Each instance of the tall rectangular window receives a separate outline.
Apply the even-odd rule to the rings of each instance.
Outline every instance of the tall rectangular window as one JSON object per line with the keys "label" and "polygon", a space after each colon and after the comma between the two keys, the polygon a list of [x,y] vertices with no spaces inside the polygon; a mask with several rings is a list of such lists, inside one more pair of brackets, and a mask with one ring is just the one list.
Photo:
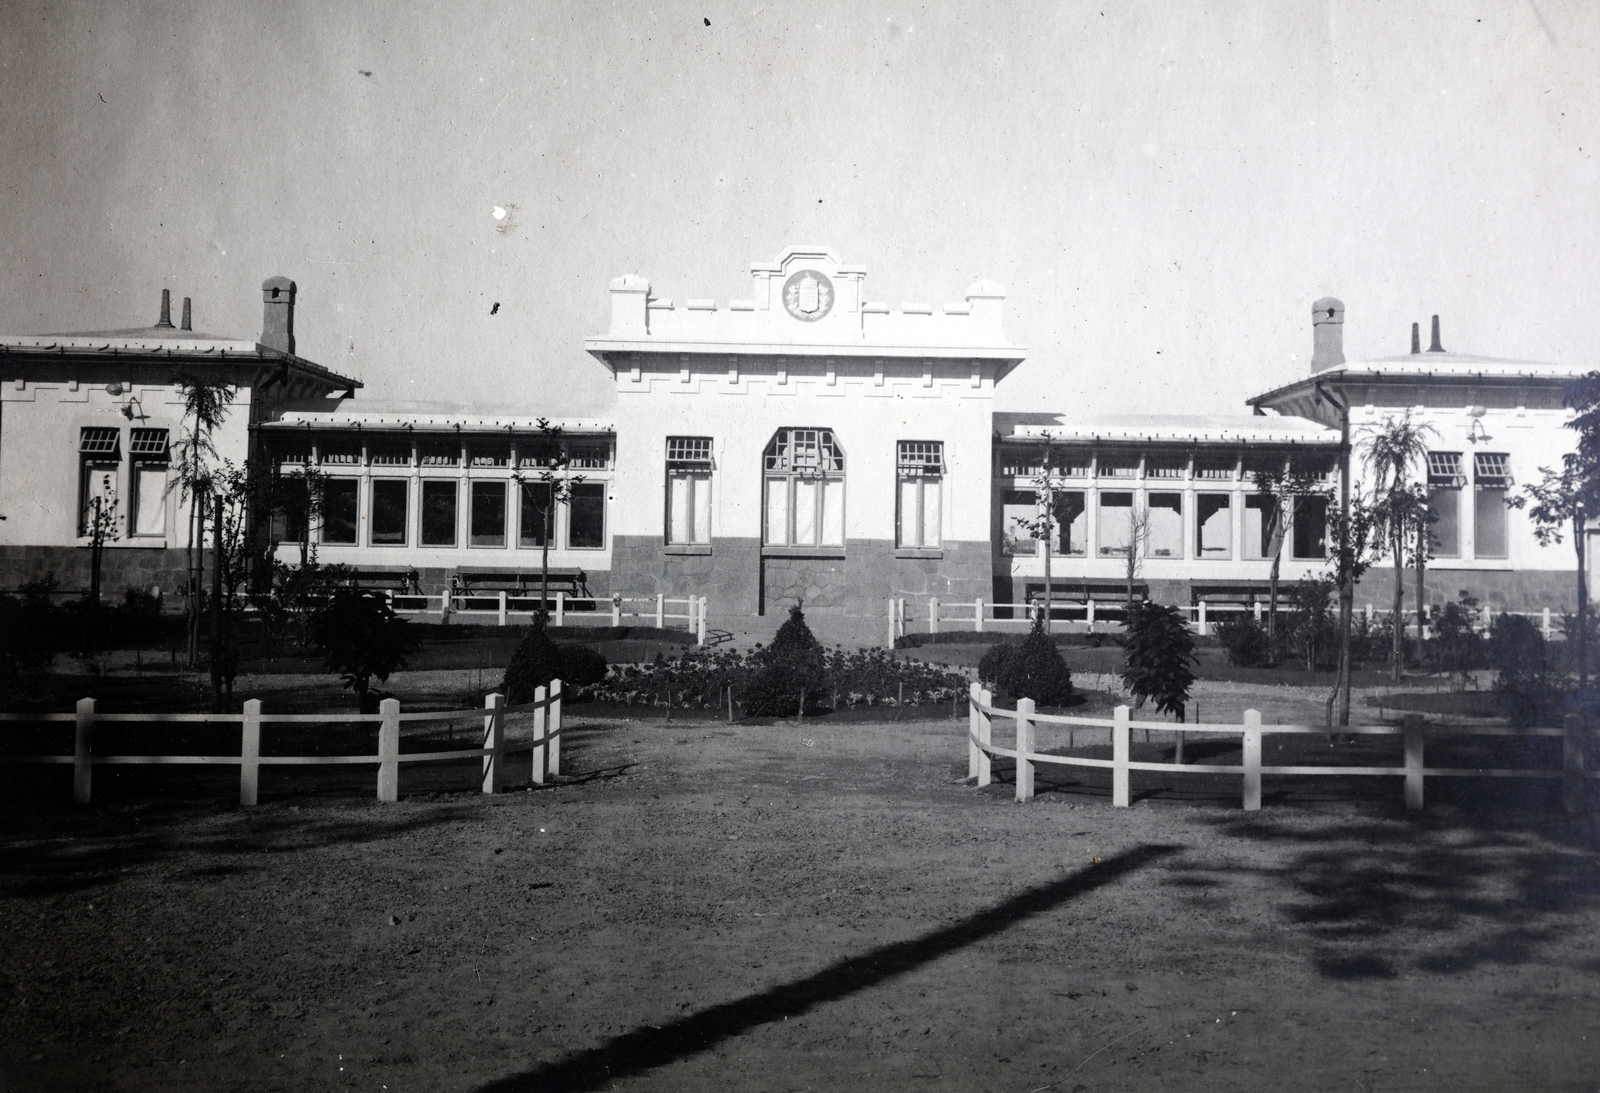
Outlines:
{"label": "tall rectangular window", "polygon": [[84,427],[80,432],[79,518],[78,535],[90,535],[97,517],[105,530],[110,530],[114,518],[118,476],[121,462],[120,430],[114,427]]}
{"label": "tall rectangular window", "polygon": [[765,494],[764,541],[769,545],[843,546],[844,458],[831,430],[811,428],[784,428],[777,431],[763,454]]}
{"label": "tall rectangular window", "polygon": [[1462,488],[1466,482],[1462,468],[1462,452],[1427,452],[1429,510],[1434,519],[1430,527],[1430,544],[1433,555],[1442,558],[1459,558],[1461,553],[1460,502]]}
{"label": "tall rectangular window", "polygon": [[353,478],[328,478],[323,484],[321,542],[325,544],[354,545],[357,541],[358,499],[359,481]]}
{"label": "tall rectangular window", "polygon": [[1102,556],[1119,556],[1128,554],[1133,508],[1133,494],[1129,492],[1100,492],[1099,497],[1099,507],[1097,525],[1097,555]]}
{"label": "tall rectangular window", "polygon": [[1476,453],[1474,464],[1474,523],[1475,557],[1482,559],[1504,559],[1508,557],[1508,519],[1507,496],[1512,483],[1508,455],[1504,453]]}
{"label": "tall rectangular window", "polygon": [[384,479],[375,479],[371,482],[370,495],[370,541],[372,545],[405,545],[407,537],[408,495],[409,484],[406,480]]}
{"label": "tall rectangular window", "polygon": [[453,547],[457,544],[458,510],[458,483],[454,480],[426,480],[422,480],[421,518],[421,541],[423,546],[438,546]]}
{"label": "tall rectangular window", "polygon": [[1060,554],[1068,556],[1085,556],[1087,552],[1087,515],[1084,492],[1079,491],[1062,491],[1055,494],[1058,537],[1057,549]]}
{"label": "tall rectangular window", "polygon": [[158,537],[165,535],[167,524],[167,489],[169,465],[169,430],[154,428],[136,428],[131,431],[130,446],[133,473],[130,522],[133,535]]}
{"label": "tall rectangular window", "polygon": [[605,535],[606,483],[574,483],[571,488],[571,497],[568,507],[568,528],[567,541],[570,549],[603,549],[606,544]]}
{"label": "tall rectangular window", "polygon": [[1261,560],[1270,559],[1273,553],[1272,536],[1273,514],[1277,504],[1274,498],[1251,494],[1244,497],[1242,557],[1247,560]]}
{"label": "tall rectangular window", "polygon": [[1327,500],[1322,497],[1296,497],[1293,503],[1293,525],[1292,556],[1296,559],[1320,559],[1326,557],[1327,519]]}
{"label": "tall rectangular window", "polygon": [[1151,492],[1147,509],[1146,556],[1153,558],[1183,558],[1183,531],[1182,494],[1174,492]]}
{"label": "tall rectangular window", "polygon": [[897,544],[905,548],[935,548],[941,544],[941,498],[944,470],[942,441],[899,441],[897,445],[897,479],[898,483]]}
{"label": "tall rectangular window", "polygon": [[495,548],[506,546],[506,480],[480,480],[471,482],[469,547]]}
{"label": "tall rectangular window", "polygon": [[555,526],[557,514],[552,502],[552,484],[542,481],[525,481],[521,483],[518,546],[523,547],[541,547],[545,544],[548,527],[553,546],[555,539]]}
{"label": "tall rectangular window", "polygon": [[1001,547],[1004,554],[1014,556],[1030,556],[1036,553],[1036,541],[1031,536],[1024,524],[1035,520],[1038,515],[1039,502],[1036,492],[1031,490],[1003,490],[1002,495],[1001,524]]}
{"label": "tall rectangular window", "polygon": [[713,437],[667,437],[666,465],[667,477],[667,528],[666,541],[670,544],[710,544],[711,478],[713,470]]}
{"label": "tall rectangular window", "polygon": [[1232,526],[1231,495],[1224,493],[1201,493],[1196,495],[1196,556],[1201,559],[1211,559],[1224,560],[1232,558]]}

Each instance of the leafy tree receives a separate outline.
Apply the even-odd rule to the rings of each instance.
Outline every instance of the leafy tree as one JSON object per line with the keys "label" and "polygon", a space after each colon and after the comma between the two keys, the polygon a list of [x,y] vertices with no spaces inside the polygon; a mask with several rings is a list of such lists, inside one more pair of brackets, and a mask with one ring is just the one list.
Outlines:
{"label": "leafy tree", "polygon": [[1490,661],[1496,672],[1494,685],[1511,724],[1522,727],[1533,724],[1549,706],[1555,690],[1551,682],[1544,637],[1530,620],[1520,615],[1503,614],[1495,619],[1490,635]]}
{"label": "leafy tree", "polygon": [[1070,672],[1049,633],[1044,629],[1044,619],[1036,614],[1030,632],[1021,644],[996,643],[985,654],[979,664],[979,679],[991,685],[1010,701],[1025,697],[1045,706],[1066,706],[1075,695]]}
{"label": "leafy tree", "polygon": [[541,549],[541,599],[537,614],[543,619],[548,619],[549,584],[548,579],[548,556],[554,528],[554,514],[559,507],[570,505],[573,486],[583,481],[583,475],[572,476],[568,472],[571,460],[564,438],[564,429],[541,417],[537,421],[539,436],[529,451],[519,451],[520,466],[535,468],[532,477],[525,476],[520,469],[512,477],[518,484],[519,495],[528,499],[541,518],[543,529]]}
{"label": "leafy tree", "polygon": [[370,680],[385,682],[393,672],[404,668],[415,647],[415,639],[405,619],[396,615],[386,598],[377,592],[354,588],[343,588],[335,591],[329,600],[316,612],[312,624],[312,641],[325,652],[327,670],[340,674],[346,687],[356,692],[361,713],[377,712],[378,696],[370,692]]}
{"label": "leafy tree", "polygon": [[1479,601],[1466,590],[1461,590],[1457,602],[1446,604],[1435,622],[1429,652],[1435,669],[1444,673],[1450,678],[1453,688],[1458,691],[1465,689],[1469,673],[1483,664],[1483,641],[1477,632],[1476,624],[1479,613]]}
{"label": "leafy tree", "polygon": [[1147,700],[1154,700],[1156,711],[1173,714],[1181,723],[1185,720],[1186,705],[1195,677],[1192,666],[1199,662],[1195,652],[1195,637],[1182,613],[1177,607],[1147,602],[1131,606],[1124,645],[1125,655],[1123,682],[1141,708]]}
{"label": "leafy tree", "polygon": [[1435,432],[1428,423],[1414,421],[1409,408],[1399,417],[1386,417],[1380,424],[1367,427],[1361,444],[1363,460],[1374,478],[1376,537],[1385,541],[1394,564],[1392,679],[1399,682],[1404,665],[1404,571],[1408,544],[1415,540],[1417,547],[1413,555],[1418,569],[1418,633],[1422,627],[1422,571],[1427,555],[1428,508],[1425,484],[1411,482],[1412,471],[1426,462],[1428,436]]}
{"label": "leafy tree", "polygon": [[1267,635],[1274,659],[1278,654],[1278,612],[1281,557],[1287,536],[1290,513],[1296,498],[1328,497],[1328,493],[1321,480],[1311,472],[1291,466],[1287,472],[1281,466],[1253,471],[1252,475],[1256,496],[1262,500],[1264,526],[1267,540],[1263,553],[1271,559],[1269,571],[1269,597],[1267,621]]}
{"label": "leafy tree", "polygon": [[[1336,683],[1326,703],[1326,719],[1329,729],[1334,725],[1336,702],[1338,725],[1349,725],[1351,700],[1351,648],[1354,588],[1374,561],[1379,539],[1376,534],[1379,524],[1376,510],[1370,499],[1355,491],[1340,503],[1329,503],[1329,524],[1335,546],[1329,567],[1338,597],[1339,662]],[[1344,472],[1347,485],[1349,472],[1346,465]]]}
{"label": "leafy tree", "polygon": [[101,596],[101,581],[104,547],[105,543],[117,541],[120,537],[119,528],[118,500],[107,485],[107,489],[89,498],[88,510],[85,514],[85,531],[90,540],[91,554],[91,580],[89,598],[91,613],[98,613]]}
{"label": "leafy tree", "polygon": [[1056,532],[1059,522],[1055,495],[1061,484],[1057,474],[1057,457],[1053,436],[1047,431],[1043,435],[1044,446],[1040,454],[1038,468],[1031,481],[1038,501],[1036,516],[1032,520],[1018,518],[1014,521],[1017,530],[1044,546],[1044,631],[1049,632],[1051,628],[1051,604],[1053,596],[1052,563]]}
{"label": "leafy tree", "polygon": [[1291,646],[1303,659],[1307,671],[1315,671],[1319,663],[1325,663],[1323,655],[1331,649],[1338,635],[1331,599],[1336,591],[1336,583],[1330,577],[1303,579],[1291,585],[1289,591],[1291,614],[1287,635]]}
{"label": "leafy tree", "polygon": [[1509,502],[1516,507],[1526,506],[1536,539],[1541,546],[1560,544],[1564,532],[1570,531],[1576,556],[1577,626],[1579,689],[1587,692],[1588,672],[1588,593],[1586,577],[1586,544],[1585,525],[1590,511],[1600,511],[1600,476],[1580,445],[1580,452],[1565,455],[1560,471],[1540,467],[1541,480],[1527,485]]}
{"label": "leafy tree", "polygon": [[177,476],[171,487],[179,490],[179,502],[189,504],[186,563],[189,574],[188,604],[189,626],[189,660],[191,667],[198,663],[202,591],[200,568],[204,539],[204,507],[211,492],[209,480],[217,453],[212,435],[226,418],[237,390],[232,384],[212,382],[196,375],[185,373],[175,377],[184,401],[184,420],[189,430],[187,434],[181,433],[174,447],[177,458]]}

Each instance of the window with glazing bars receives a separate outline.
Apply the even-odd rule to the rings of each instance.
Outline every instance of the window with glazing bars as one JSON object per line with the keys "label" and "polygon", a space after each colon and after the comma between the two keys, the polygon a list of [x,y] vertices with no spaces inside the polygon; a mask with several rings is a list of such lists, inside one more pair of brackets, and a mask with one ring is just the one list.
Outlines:
{"label": "window with glazing bars", "polygon": [[1458,487],[1464,485],[1465,480],[1463,474],[1461,452],[1427,452],[1427,464],[1429,485],[1439,487]]}
{"label": "window with glazing bars", "polygon": [[712,501],[713,441],[712,437],[668,437],[666,443],[667,491],[666,542],[675,545],[709,544]]}
{"label": "window with glazing bars", "polygon": [[460,459],[460,442],[452,437],[448,439],[427,439],[419,442],[420,464],[425,467],[434,467],[457,466]]}
{"label": "window with glazing bars", "polygon": [[1106,478],[1133,478],[1137,476],[1139,462],[1137,457],[1131,457],[1118,455],[1100,456],[1097,467],[1097,477]]}
{"label": "window with glazing bars", "polygon": [[80,438],[80,452],[86,455],[113,456],[118,455],[120,432],[117,428],[97,427],[86,427],[81,429]]}
{"label": "window with glazing bars", "polygon": [[510,458],[510,450],[509,443],[490,443],[475,443],[469,447],[471,467],[508,467]]}
{"label": "window with glazing bars", "polygon": [[831,430],[814,428],[785,428],[778,430],[764,452],[764,541],[770,545],[843,545],[844,458]]}
{"label": "window with glazing bars", "polygon": [[1333,475],[1333,465],[1330,461],[1319,459],[1298,459],[1291,462],[1291,470],[1295,474],[1326,481]]}
{"label": "window with glazing bars", "polygon": [[375,438],[368,443],[369,463],[374,466],[409,466],[411,462],[411,444],[408,438],[401,437]]}
{"label": "window with glazing bars", "polygon": [[1512,485],[1508,453],[1476,453],[1475,458],[1475,484],[1483,488],[1506,488]]}
{"label": "window with glazing bars", "polygon": [[323,438],[318,443],[319,462],[326,465],[358,465],[361,458],[361,442],[353,438]]}
{"label": "window with glazing bars", "polygon": [[168,458],[169,434],[168,429],[152,428],[136,428],[131,431],[130,440],[130,455],[150,459],[164,460]]}
{"label": "window with glazing bars", "polygon": [[1157,455],[1146,458],[1145,477],[1155,479],[1180,479],[1184,477],[1187,461],[1181,456]]}
{"label": "window with glazing bars", "polygon": [[899,441],[898,446],[897,545],[904,548],[934,548],[940,545],[942,477],[944,468],[942,442],[932,441]]}
{"label": "window with glazing bars", "polygon": [[610,444],[602,442],[569,443],[569,467],[576,469],[607,469],[609,465]]}
{"label": "window with glazing bars", "polygon": [[1237,460],[1230,458],[1218,458],[1212,457],[1197,459],[1195,465],[1195,475],[1197,479],[1214,481],[1233,480]]}

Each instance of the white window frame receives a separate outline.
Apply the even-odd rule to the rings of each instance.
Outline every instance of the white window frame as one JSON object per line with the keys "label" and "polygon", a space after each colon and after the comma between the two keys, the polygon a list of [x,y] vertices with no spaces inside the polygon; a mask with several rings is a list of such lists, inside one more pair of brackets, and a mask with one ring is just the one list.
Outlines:
{"label": "white window frame", "polygon": [[[666,440],[666,487],[664,521],[664,542],[672,546],[709,545],[711,540],[712,478],[715,469],[714,438],[707,436],[668,436]],[[683,528],[674,528],[675,498],[680,498],[685,521]]]}
{"label": "white window frame", "polygon": [[[762,524],[764,545],[775,547],[814,547],[842,549],[845,542],[845,455],[831,429],[820,427],[784,427],[777,430],[763,452]],[[783,525],[777,538],[773,534],[773,483],[783,483]],[[808,485],[814,507],[810,514],[797,513],[801,488]],[[797,541],[801,515],[807,515],[814,538],[803,542]],[[837,512],[828,507],[827,499],[831,493],[836,499]],[[837,528],[837,542],[830,541],[832,528]]]}
{"label": "white window frame", "polygon": [[[939,549],[942,545],[942,521],[945,469],[943,441],[897,441],[896,511],[896,546],[902,549]],[[930,497],[933,511],[929,514]]]}

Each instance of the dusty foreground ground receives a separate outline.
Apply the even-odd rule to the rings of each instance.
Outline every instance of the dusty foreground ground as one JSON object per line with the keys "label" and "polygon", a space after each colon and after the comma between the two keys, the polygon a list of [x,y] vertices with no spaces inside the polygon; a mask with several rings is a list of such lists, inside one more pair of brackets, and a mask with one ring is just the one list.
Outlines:
{"label": "dusty foreground ground", "polygon": [[1096,785],[1061,787],[1018,807],[1006,786],[964,786],[965,751],[952,723],[757,727],[612,722],[574,729],[563,786],[482,798],[467,767],[401,789],[460,788],[377,806],[367,773],[340,772],[294,795],[282,769],[266,775],[263,807],[236,809],[227,772],[198,774],[176,795],[155,793],[182,771],[130,771],[123,782],[98,781],[95,807],[64,806],[66,770],[34,771],[0,800],[0,1090],[881,1090],[1593,1090],[1600,1087],[1600,871],[1592,828],[1564,819],[1546,796],[1497,804],[1430,784],[1430,812],[1409,821],[1387,781],[1358,798],[1307,785],[1247,818],[1230,782],[1191,783],[1180,800],[1147,781],[1136,807],[1116,811]]}

